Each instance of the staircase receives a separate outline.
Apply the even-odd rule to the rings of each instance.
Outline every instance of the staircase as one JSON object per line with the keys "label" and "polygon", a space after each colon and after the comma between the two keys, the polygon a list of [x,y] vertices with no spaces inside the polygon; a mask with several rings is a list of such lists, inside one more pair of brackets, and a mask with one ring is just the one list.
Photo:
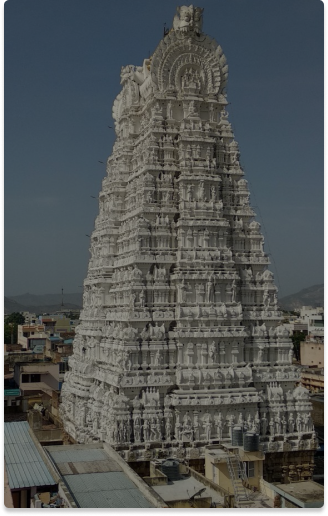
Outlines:
{"label": "staircase", "polygon": [[246,477],[242,462],[240,461],[238,456],[234,453],[228,453],[227,461],[230,477],[232,481],[234,493],[236,507],[247,507],[247,505],[251,504],[249,497],[244,486],[243,481],[246,481]]}

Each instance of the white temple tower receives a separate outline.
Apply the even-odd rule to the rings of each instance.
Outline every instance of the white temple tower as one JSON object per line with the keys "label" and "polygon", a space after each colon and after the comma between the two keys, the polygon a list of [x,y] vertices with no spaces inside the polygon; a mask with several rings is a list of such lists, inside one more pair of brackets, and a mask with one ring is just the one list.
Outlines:
{"label": "white temple tower", "polygon": [[273,275],[268,269],[269,260],[263,249],[263,237],[249,202],[249,191],[239,160],[238,148],[228,118],[225,89],[228,67],[221,47],[202,31],[202,8],[179,7],[172,28],[159,44],[153,55],[140,66],[125,66],[121,72],[122,90],[114,102],[113,115],[117,136],[99,197],[99,213],[92,233],[88,274],[84,283],[83,310],[62,392],[61,414],[66,432],[77,442],[107,441],[133,460],[172,456],[191,458],[202,457],[205,445],[211,442],[228,442],[235,424],[260,434],[260,446],[266,453],[316,449],[316,441],[310,414],[311,406],[306,389],[296,386],[298,372],[292,364],[292,344],[282,326]]}

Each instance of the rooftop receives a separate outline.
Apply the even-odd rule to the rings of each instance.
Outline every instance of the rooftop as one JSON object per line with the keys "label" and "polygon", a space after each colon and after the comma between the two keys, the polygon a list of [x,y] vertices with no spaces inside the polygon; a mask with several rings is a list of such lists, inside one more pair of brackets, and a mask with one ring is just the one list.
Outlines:
{"label": "rooftop", "polygon": [[324,487],[321,485],[313,481],[303,481],[299,482],[295,482],[288,484],[273,484],[276,491],[286,497],[292,501],[297,501],[301,502],[302,507],[316,508],[322,507],[324,502]]}
{"label": "rooftop", "polygon": [[29,425],[25,420],[18,422],[4,423],[4,449],[5,461],[10,489],[24,488],[38,486],[53,486],[57,484],[48,470],[29,432]]}
{"label": "rooftop", "polygon": [[[198,492],[204,489],[204,484],[194,478],[195,477],[189,476],[191,477],[183,477],[179,480],[169,481],[167,485],[153,486],[153,488],[161,497],[165,501],[169,501],[188,500],[194,495]],[[222,504],[224,500],[222,496],[216,491],[207,486],[206,488],[200,495],[196,497],[198,499],[211,497],[213,502],[218,504]]]}
{"label": "rooftop", "polygon": [[71,445],[67,446],[47,446],[46,450],[62,477],[71,494],[80,508],[154,508],[153,504],[149,502],[116,461],[105,452],[101,445]]}

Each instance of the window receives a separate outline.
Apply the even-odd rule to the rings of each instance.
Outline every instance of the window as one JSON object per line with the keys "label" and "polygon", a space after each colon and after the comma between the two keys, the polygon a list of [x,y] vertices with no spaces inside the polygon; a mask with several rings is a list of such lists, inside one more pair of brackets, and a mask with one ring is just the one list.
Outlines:
{"label": "window", "polygon": [[66,362],[60,362],[59,365],[59,373],[63,373],[67,371],[68,371],[68,363]]}
{"label": "window", "polygon": [[252,461],[248,462],[244,462],[244,466],[246,475],[248,478],[253,478],[255,475],[255,463]]}
{"label": "window", "polygon": [[29,380],[29,375],[27,374],[22,374],[22,383],[27,383],[31,380]]}
{"label": "window", "polygon": [[34,382],[40,382],[41,380],[41,375],[39,374],[31,374],[30,377],[31,375],[31,380],[29,381]]}

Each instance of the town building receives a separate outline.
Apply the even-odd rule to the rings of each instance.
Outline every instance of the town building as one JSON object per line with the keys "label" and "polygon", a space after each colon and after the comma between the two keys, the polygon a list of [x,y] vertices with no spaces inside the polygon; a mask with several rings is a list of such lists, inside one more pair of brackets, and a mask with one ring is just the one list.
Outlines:
{"label": "town building", "polygon": [[301,332],[307,335],[311,335],[315,337],[323,338],[324,334],[324,308],[322,307],[303,306],[300,310],[299,315],[294,321],[294,332]]}
{"label": "town building", "polygon": [[320,369],[324,368],[324,337],[316,337],[311,334],[306,337],[304,341],[300,342],[300,360],[302,366],[307,366],[311,368],[316,367]]}
{"label": "town building", "polygon": [[302,479],[310,478],[313,453],[317,446],[308,391],[299,385],[299,370],[292,365],[293,349],[277,303],[277,290],[263,246],[263,235],[249,201],[250,193],[239,159],[239,150],[228,118],[226,89],[228,66],[221,47],[202,31],[203,8],[180,6],[173,20],[173,28],[167,32],[152,55],[139,66],[124,66],[121,71],[121,90],[113,104],[116,139],[99,196],[99,211],[91,238],[88,272],[84,283],[83,306],[62,391],[61,416],[66,433],[74,443],[106,442],[111,444],[128,462],[175,458],[187,460],[190,465],[205,460],[206,446],[214,444],[230,444],[235,428],[259,438],[260,451],[265,454],[263,477],[273,483],[294,475],[295,462]]}

